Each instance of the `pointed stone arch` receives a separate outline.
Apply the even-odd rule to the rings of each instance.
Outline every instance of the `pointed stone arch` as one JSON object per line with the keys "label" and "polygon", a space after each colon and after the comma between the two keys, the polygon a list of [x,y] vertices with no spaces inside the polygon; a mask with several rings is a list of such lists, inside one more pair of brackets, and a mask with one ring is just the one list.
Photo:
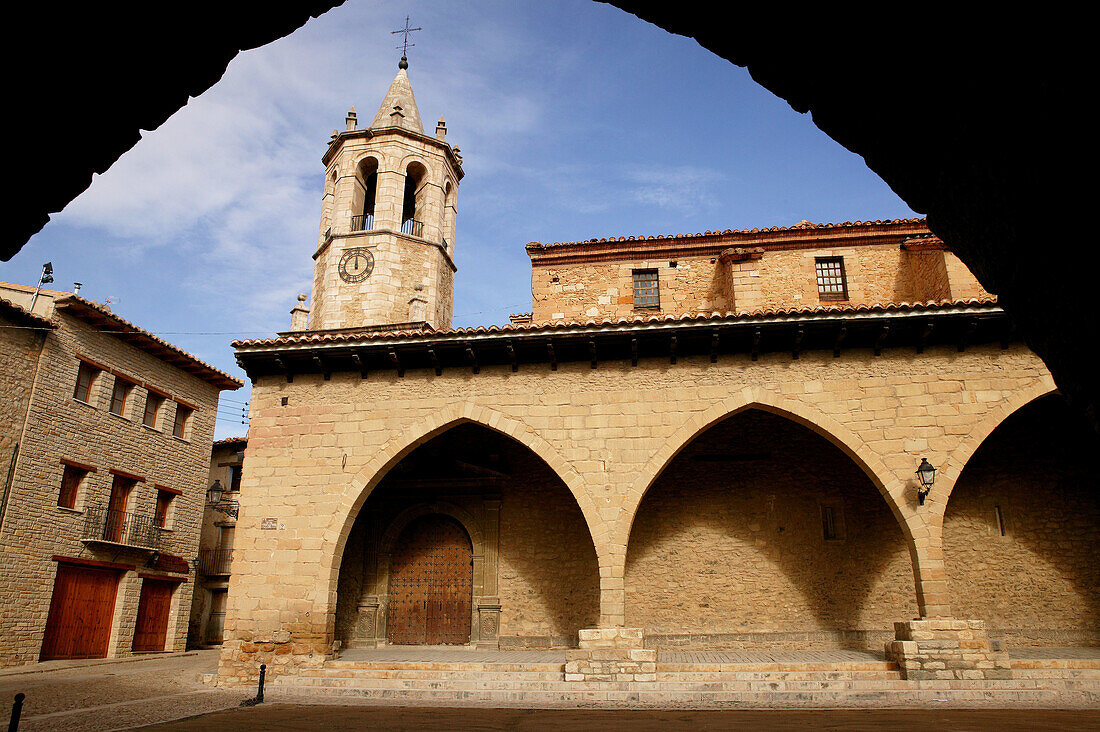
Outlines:
{"label": "pointed stone arch", "polygon": [[882,462],[880,457],[864,445],[863,441],[848,428],[827,415],[806,404],[782,397],[761,387],[747,387],[690,418],[668,438],[640,472],[628,491],[624,503],[624,517],[614,537],[626,545],[638,509],[645,494],[676,456],[694,440],[712,426],[742,411],[755,408],[785,417],[811,430],[837,447],[855,462],[869,477],[891,509],[907,538],[911,539],[910,512],[903,509],[904,504],[901,497],[904,486]]}
{"label": "pointed stone arch", "polygon": [[338,509],[328,527],[322,546],[322,566],[328,575],[329,598],[335,599],[344,547],[361,509],[373,490],[393,467],[416,448],[455,426],[465,423],[475,423],[510,437],[529,449],[544,462],[564,484],[579,506],[601,568],[605,565],[603,543],[598,540],[605,532],[584,478],[558,453],[557,449],[524,423],[495,410],[466,402],[450,406],[417,421],[389,439],[345,486]]}
{"label": "pointed stone arch", "polygon": [[948,503],[957,481],[974,453],[998,426],[1020,409],[1034,401],[1057,391],[1057,387],[1050,373],[1044,373],[1031,385],[1012,394],[1010,398],[1003,402],[974,427],[969,432],[938,470],[935,485],[934,517],[938,524],[942,524]]}

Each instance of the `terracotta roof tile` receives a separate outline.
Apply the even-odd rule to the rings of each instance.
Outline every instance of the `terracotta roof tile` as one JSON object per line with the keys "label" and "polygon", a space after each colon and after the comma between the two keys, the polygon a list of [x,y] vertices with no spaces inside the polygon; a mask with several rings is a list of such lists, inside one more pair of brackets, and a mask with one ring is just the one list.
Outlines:
{"label": "terracotta roof tile", "polygon": [[724,236],[740,234],[753,234],[773,232],[796,231],[895,225],[914,224],[922,224],[926,222],[925,217],[885,220],[861,221],[847,221],[839,223],[813,223],[805,220],[792,226],[784,227],[779,226],[747,229],[738,229],[710,230],[696,233],[653,235],[635,235],[549,243],[531,242],[525,246],[528,251],[544,250],[556,247],[582,246],[590,244],[635,241],[660,241],[712,236]]}
{"label": "terracotta roof tile", "polygon": [[10,318],[24,323],[33,328],[42,329],[52,329],[56,327],[50,320],[46,318],[33,313],[13,302],[0,297],[0,313]]}
{"label": "terracotta roof tile", "polygon": [[235,348],[244,348],[289,345],[416,340],[457,335],[475,335],[500,332],[526,333],[592,326],[671,322],[737,321],[788,316],[832,314],[846,314],[903,311],[926,309],[933,310],[950,307],[996,305],[997,297],[990,297],[955,300],[935,300],[919,302],[892,302],[854,305],[848,304],[826,305],[703,313],[659,314],[628,317],[575,320],[560,320],[532,323],[480,326],[428,332],[420,331],[348,331],[332,332],[318,331],[284,335],[268,339],[235,340],[230,344]]}
{"label": "terracotta roof tile", "polygon": [[223,389],[235,390],[243,386],[243,382],[208,364],[189,353],[126,320],[99,303],[69,293],[55,300],[55,307],[81,319],[91,310],[115,324],[120,330],[116,334],[137,336],[136,341],[130,344],[163,359],[166,354],[173,354],[181,358],[191,368],[183,368],[197,377]]}

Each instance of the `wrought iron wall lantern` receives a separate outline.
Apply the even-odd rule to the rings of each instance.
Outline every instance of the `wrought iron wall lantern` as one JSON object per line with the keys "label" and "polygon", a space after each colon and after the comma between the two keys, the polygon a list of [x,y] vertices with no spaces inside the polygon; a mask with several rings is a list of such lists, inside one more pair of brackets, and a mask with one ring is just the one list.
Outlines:
{"label": "wrought iron wall lantern", "polygon": [[217,511],[235,519],[238,517],[238,502],[234,500],[224,498],[225,491],[219,480],[216,479],[214,483],[207,491],[207,499],[206,506],[212,510]]}
{"label": "wrought iron wall lantern", "polygon": [[919,505],[924,505],[925,501],[933,486],[937,469],[928,462],[923,456],[921,462],[916,472],[920,482],[917,493]]}

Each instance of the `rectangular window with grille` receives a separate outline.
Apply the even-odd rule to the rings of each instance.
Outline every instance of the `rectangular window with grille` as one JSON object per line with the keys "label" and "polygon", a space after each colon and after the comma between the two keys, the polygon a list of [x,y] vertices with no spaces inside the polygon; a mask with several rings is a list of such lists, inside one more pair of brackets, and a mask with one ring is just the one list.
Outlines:
{"label": "rectangular window with grille", "polygon": [[110,413],[119,416],[124,416],[127,399],[133,388],[134,384],[119,377],[116,377],[112,393],[110,408],[109,409]]}
{"label": "rectangular window with grille", "polygon": [[86,403],[92,403],[92,395],[97,376],[101,373],[100,370],[85,362],[81,361],[79,365],[77,381],[74,389],[73,398]]}
{"label": "rectangular window with grille", "polygon": [[842,257],[830,257],[826,258],[816,258],[815,263],[818,291],[820,300],[825,301],[847,300],[848,296],[844,266]]}
{"label": "rectangular window with grille", "polygon": [[655,268],[644,270],[633,270],[633,305],[635,309],[660,309],[658,272]]}

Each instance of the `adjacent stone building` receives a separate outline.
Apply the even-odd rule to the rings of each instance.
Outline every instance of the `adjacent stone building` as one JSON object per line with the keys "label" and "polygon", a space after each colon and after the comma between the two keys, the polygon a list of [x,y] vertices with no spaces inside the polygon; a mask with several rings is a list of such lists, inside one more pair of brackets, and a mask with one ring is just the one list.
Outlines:
{"label": "adjacent stone building", "polygon": [[[1029,645],[1086,645],[1100,643],[1099,492],[1088,462],[1095,437],[1066,407],[1043,363],[1018,339],[1000,306],[920,219],[840,223],[526,245],[532,262],[533,308],[502,327],[450,328],[454,214],[461,159],[443,138],[424,135],[404,66],[369,128],[335,132],[325,155],[326,185],[312,302],[294,307],[290,332],[233,344],[253,384],[247,471],[243,481],[220,674],[226,684],[253,679],[261,662],[275,675],[322,664],[347,647],[443,643],[485,648],[571,648],[566,680],[650,680],[655,649],[883,649],[910,679],[1004,677],[1011,648]],[[924,458],[939,470],[927,495],[915,475]]]}
{"label": "adjacent stone building", "polygon": [[12,665],[52,659],[115,656],[184,648],[193,583],[190,563],[196,554],[219,391],[239,388],[242,383],[112,313],[107,306],[67,293],[0,283],[0,458],[0,664]]}
{"label": "adjacent stone building", "polygon": [[215,503],[207,502],[203,515],[196,569],[196,588],[193,595],[188,636],[188,646],[197,648],[220,646],[222,641],[241,481],[247,437],[235,437],[214,441],[206,484],[221,491],[221,499]]}

